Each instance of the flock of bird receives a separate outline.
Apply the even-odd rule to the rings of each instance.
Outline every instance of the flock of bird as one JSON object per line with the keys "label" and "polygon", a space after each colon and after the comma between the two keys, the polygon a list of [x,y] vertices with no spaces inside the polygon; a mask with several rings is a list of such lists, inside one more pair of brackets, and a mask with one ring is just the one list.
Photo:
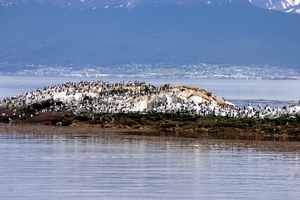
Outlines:
{"label": "flock of bird", "polygon": [[[253,107],[249,104],[245,106],[241,107],[232,104],[224,99],[220,99],[211,93],[201,89],[189,86],[171,86],[169,83],[159,87],[139,81],[119,82],[112,83],[105,81],[82,81],[78,83],[69,82],[59,85],[50,86],[23,94],[7,97],[0,101],[0,108],[10,109],[15,112],[27,106],[38,104],[48,106],[36,109],[34,114],[38,114],[41,112],[47,112],[70,111],[75,114],[88,113],[91,115],[115,113],[126,113],[135,112],[144,113],[155,112],[188,113],[201,116],[210,115],[217,116],[238,117],[263,118],[267,117],[274,118],[286,115],[292,117],[300,113],[300,105],[291,105],[280,108],[271,108],[269,105]],[[41,104],[44,102],[48,102],[48,104]],[[2,117],[6,114],[2,112]],[[29,113],[23,113],[24,116]]]}

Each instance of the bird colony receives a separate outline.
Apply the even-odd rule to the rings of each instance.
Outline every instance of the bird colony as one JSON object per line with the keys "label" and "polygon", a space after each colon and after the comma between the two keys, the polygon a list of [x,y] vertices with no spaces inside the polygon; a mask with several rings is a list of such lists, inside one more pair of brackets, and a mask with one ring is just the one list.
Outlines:
{"label": "bird colony", "polygon": [[[203,89],[196,88],[191,86],[183,86],[166,84],[159,87],[139,81],[119,82],[112,83],[104,81],[84,81],[77,83],[69,82],[59,85],[50,86],[23,94],[4,98],[0,102],[0,108],[10,109],[11,111],[24,110],[22,108],[34,105],[45,105],[45,107],[40,106],[36,109],[34,114],[38,114],[41,112],[51,112],[68,111],[72,112],[76,115],[83,113],[90,113],[90,115],[137,112],[138,113],[161,112],[163,113],[168,112],[173,113],[177,112],[184,113],[190,113],[195,115],[204,116],[208,115],[230,117],[248,117],[261,118],[268,117],[275,118],[284,115],[288,115],[292,117],[300,113],[300,106],[296,105],[280,108],[271,108],[268,106],[259,106],[255,108],[250,105],[241,107],[236,106],[222,98],[222,99],[217,98],[214,94]],[[22,113],[25,115],[29,113]],[[48,102],[46,105],[44,102]]]}

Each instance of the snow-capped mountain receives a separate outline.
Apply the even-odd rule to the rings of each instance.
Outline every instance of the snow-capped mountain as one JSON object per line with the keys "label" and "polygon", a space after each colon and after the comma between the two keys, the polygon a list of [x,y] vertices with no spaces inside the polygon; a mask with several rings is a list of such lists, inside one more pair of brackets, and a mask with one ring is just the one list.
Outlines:
{"label": "snow-capped mountain", "polygon": [[214,5],[218,4],[218,5],[226,3],[236,2],[243,1],[247,0],[183,0],[185,1],[179,0],[0,0],[1,6],[8,6],[26,4],[32,2],[38,2],[42,4],[51,3],[56,6],[63,8],[65,7],[72,8],[94,8],[92,9],[101,8],[111,8],[109,7],[118,8],[132,8],[136,6],[149,5],[159,6],[160,5],[192,5],[203,4]]}
{"label": "snow-capped mountain", "polygon": [[272,10],[276,10],[283,11],[289,13],[295,13],[300,14],[300,0],[249,0],[251,3],[260,7]]}
{"label": "snow-capped mountain", "polygon": [[244,1],[248,1],[253,4],[260,7],[272,10],[276,10],[283,11],[289,13],[295,13],[300,14],[300,0],[183,0],[185,1],[179,0],[0,0],[0,5],[7,7],[14,5],[18,5],[27,4],[33,2],[38,2],[42,4],[52,3],[52,4],[61,8],[75,8],[79,9],[88,8],[92,9],[107,8],[125,8],[130,9],[138,6],[153,5],[151,6],[170,5],[197,5],[201,4],[214,5],[219,5],[236,2]]}
{"label": "snow-capped mountain", "polygon": [[87,65],[108,66],[131,63],[170,63],[183,64],[199,62],[237,64],[262,64],[299,67],[300,57],[295,55],[300,49],[300,16],[267,10],[252,4],[247,0],[109,0],[0,0],[0,69],[1,63],[23,63],[77,65]]}

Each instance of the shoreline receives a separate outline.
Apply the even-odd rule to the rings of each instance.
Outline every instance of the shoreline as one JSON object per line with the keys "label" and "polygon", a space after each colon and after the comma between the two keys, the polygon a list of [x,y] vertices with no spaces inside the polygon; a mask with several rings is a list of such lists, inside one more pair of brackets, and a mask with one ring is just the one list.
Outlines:
{"label": "shoreline", "polygon": [[300,152],[300,141],[290,141],[281,137],[273,138],[275,140],[258,140],[261,138],[247,138],[242,139],[240,138],[227,138],[220,139],[204,137],[183,136],[174,132],[173,134],[151,130],[107,128],[76,126],[49,126],[41,125],[19,124],[8,124],[0,123],[0,134],[6,134],[13,135],[17,138],[23,138],[30,139],[43,138],[53,140],[59,140],[64,143],[71,142],[74,140],[84,142],[91,141],[101,143],[100,141],[102,141],[119,144],[155,145],[168,146],[175,148],[188,148],[202,151],[213,150],[231,150],[254,151],[279,153],[290,152]]}
{"label": "shoreline", "polygon": [[21,118],[15,116],[11,113],[6,116],[0,116],[0,123],[17,124],[41,125],[50,126],[89,127],[97,127],[100,129],[120,129],[128,131],[168,132],[175,132],[179,134],[193,134],[197,137],[200,136],[221,138],[260,137],[290,138],[300,140],[300,116],[296,115],[293,119],[288,116],[272,119],[239,118],[235,118],[212,116],[202,116],[180,113],[130,113],[126,114],[122,113],[110,114],[103,114],[94,116],[80,115],[73,115],[69,113],[59,112],[52,112],[50,113],[40,113],[39,115],[29,116],[25,116]]}

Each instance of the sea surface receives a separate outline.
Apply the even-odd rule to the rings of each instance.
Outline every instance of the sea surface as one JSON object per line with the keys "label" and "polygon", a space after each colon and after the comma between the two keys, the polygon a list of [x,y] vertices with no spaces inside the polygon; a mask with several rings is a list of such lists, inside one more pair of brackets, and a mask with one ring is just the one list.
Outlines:
{"label": "sea surface", "polygon": [[130,142],[115,142],[102,137],[70,137],[50,136],[36,137],[31,135],[11,134],[1,133],[0,138],[0,199],[39,199],[67,199],[71,200],[78,199],[213,199],[221,200],[246,199],[300,200],[300,157],[299,152],[273,152],[257,151],[253,149],[223,148],[217,145],[205,146],[185,146],[177,142],[160,142],[147,144],[145,140]]}
{"label": "sea surface", "polygon": [[[280,200],[284,199],[295,200],[300,199],[300,152],[272,151],[249,148],[225,148],[220,144],[216,143],[212,145],[187,145],[175,140],[160,141],[149,143],[147,139],[119,141],[111,140],[106,137],[96,136],[76,136],[51,135],[44,134],[40,136],[36,133],[21,134],[17,132],[7,133],[2,130],[0,134],[0,200],[13,199],[58,199],[62,200],[87,199],[217,199],[221,200],[232,199],[265,199]],[[223,97],[240,102],[246,102],[250,100],[255,103],[263,101],[272,102],[297,102],[300,97],[300,81],[241,80],[211,80],[207,79],[195,80],[178,80],[174,79],[162,80],[148,79],[144,81],[158,85],[166,83],[185,85],[190,85],[206,89],[219,97]],[[31,90],[70,81],[89,80],[84,78],[14,77],[0,76],[0,98],[25,93]]]}

